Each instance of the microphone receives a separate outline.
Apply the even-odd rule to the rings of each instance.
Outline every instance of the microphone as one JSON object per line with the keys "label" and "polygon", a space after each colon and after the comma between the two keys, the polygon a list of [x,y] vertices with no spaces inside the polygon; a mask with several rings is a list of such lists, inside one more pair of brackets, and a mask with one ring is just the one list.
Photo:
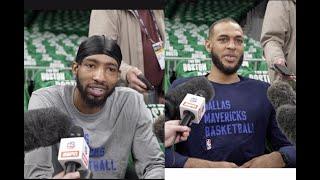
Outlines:
{"label": "microphone", "polygon": [[136,77],[143,82],[147,87],[147,90],[155,90],[154,86],[152,85],[150,81],[148,81],[146,77],[142,74],[140,74]]}
{"label": "microphone", "polygon": [[65,169],[66,173],[84,170],[85,171],[89,170],[88,169],[89,161],[89,154],[90,150],[84,138],[84,133],[82,128],[78,126],[73,126],[70,131],[69,136],[68,138],[62,138],[60,144],[58,156],[58,160],[63,168]]}
{"label": "microphone", "polygon": [[211,84],[207,79],[206,77],[202,76],[198,77],[195,77],[187,81],[176,86],[175,88],[168,91],[165,97],[165,113],[166,119],[170,120],[173,119],[181,119],[180,117],[180,113],[179,106],[184,99],[187,94],[195,94],[199,91],[206,100],[206,102],[210,101],[214,96],[215,92]]}
{"label": "microphone", "polygon": [[146,104],[157,104],[158,102],[158,95],[157,95],[155,87],[153,86],[151,82],[147,80],[147,78],[142,74],[140,74],[136,77],[140,80],[147,86],[147,92],[142,94],[144,95],[144,100]]}
{"label": "microphone", "polygon": [[153,131],[157,138],[163,143],[164,141],[164,128],[165,120],[165,116],[164,114],[160,114],[160,116],[158,116],[158,117],[155,121],[153,125]]}
{"label": "microphone", "polygon": [[276,81],[268,88],[267,93],[268,98],[275,109],[276,111],[276,119],[280,129],[292,143],[296,144],[296,93],[291,86],[287,83],[283,81]]}
{"label": "microphone", "polygon": [[283,81],[281,81],[277,80],[279,81],[274,81],[268,89],[267,92],[267,96],[274,108],[275,109],[276,109],[280,106],[286,104],[290,104],[295,105],[296,103],[296,93],[291,86],[287,83]]}
{"label": "microphone", "polygon": [[288,138],[293,144],[296,144],[296,106],[294,105],[287,104],[281,106],[277,109],[276,116],[277,121],[282,131]]}
{"label": "microphone", "polygon": [[42,147],[50,146],[55,144],[59,142],[61,138],[68,137],[69,130],[72,125],[70,118],[55,107],[48,108],[44,108],[31,110],[24,112],[24,151],[26,152]]}
{"label": "microphone", "polygon": [[182,120],[180,121],[180,125],[191,126],[192,123],[200,124],[199,123],[205,112],[205,101],[206,101],[204,97],[205,96],[205,92],[203,90],[199,90],[194,94],[196,95],[191,94],[187,94],[186,96],[181,103],[179,107],[180,107],[180,116]]}

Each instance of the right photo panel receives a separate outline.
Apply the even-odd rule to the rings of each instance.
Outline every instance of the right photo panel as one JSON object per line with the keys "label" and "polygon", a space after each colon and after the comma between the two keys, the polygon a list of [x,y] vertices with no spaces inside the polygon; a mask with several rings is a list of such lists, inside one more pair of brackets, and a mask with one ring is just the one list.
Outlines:
{"label": "right photo panel", "polygon": [[165,168],[294,168],[295,174],[296,160],[296,0],[167,0],[165,8],[165,28],[166,32],[165,51],[165,68],[163,86],[165,93]]}

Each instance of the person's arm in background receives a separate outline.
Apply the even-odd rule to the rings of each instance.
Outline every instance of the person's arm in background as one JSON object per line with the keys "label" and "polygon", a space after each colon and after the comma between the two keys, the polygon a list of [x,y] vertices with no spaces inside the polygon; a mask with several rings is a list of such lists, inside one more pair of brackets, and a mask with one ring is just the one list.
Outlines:
{"label": "person's arm in background", "polygon": [[[40,179],[46,178],[44,179],[57,178],[72,178],[76,179],[80,178],[80,176],[79,172],[65,174],[63,173],[63,169],[60,164],[58,164],[57,156],[56,155],[56,159],[51,159],[53,158],[52,149],[53,145],[49,147],[44,147],[36,149],[25,154],[24,163],[24,178],[27,179]],[[28,109],[29,110],[43,108],[52,107],[53,105],[51,102],[44,97],[34,92],[31,97],[29,102]],[[55,166],[53,165],[52,161],[56,162]]]}
{"label": "person's arm in background", "polygon": [[131,119],[137,119],[137,122],[132,145],[132,153],[136,172],[139,179],[164,179],[164,154],[161,150],[160,146],[156,137],[152,130],[152,115],[150,111],[146,106],[143,99],[143,95],[138,95],[140,96],[135,96],[132,102],[129,103],[135,108],[131,114]]}
{"label": "person's arm in background", "polygon": [[[106,35],[106,37],[109,37],[119,42],[120,36],[121,20],[118,14],[122,10],[92,10],[90,18],[89,29],[89,37],[93,35]],[[140,92],[145,92],[147,87],[146,86],[143,82],[138,79],[137,76],[143,73],[136,67],[132,66],[125,62],[127,60],[123,60],[120,67],[121,73],[121,79],[127,82],[129,86],[130,87]]]}
{"label": "person's arm in background", "polygon": [[[269,67],[273,67],[273,63],[274,64],[286,65],[286,61],[285,56],[283,50],[286,44],[285,40],[287,32],[289,34],[290,28],[288,13],[284,6],[282,1],[269,1],[267,5],[262,28],[261,37],[260,41],[263,49],[264,56]],[[276,79],[281,76],[278,72],[273,72],[275,73],[273,78]]]}
{"label": "person's arm in background", "polygon": [[[251,168],[271,168],[292,167],[296,167],[296,148],[288,140],[284,134],[282,133],[277,124],[275,116],[275,112],[274,109],[272,113],[270,116],[270,121],[267,128],[267,139],[271,141],[272,146],[275,151],[261,156],[256,157],[245,163],[240,167]],[[285,159],[284,160],[281,154],[285,155]]]}

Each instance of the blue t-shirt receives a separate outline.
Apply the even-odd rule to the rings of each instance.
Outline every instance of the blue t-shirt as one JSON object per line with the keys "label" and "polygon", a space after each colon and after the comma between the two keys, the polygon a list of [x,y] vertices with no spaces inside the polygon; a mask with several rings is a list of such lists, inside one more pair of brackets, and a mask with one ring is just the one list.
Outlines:
{"label": "blue t-shirt", "polygon": [[[213,161],[226,161],[235,163],[239,166],[255,157],[265,154],[266,146],[266,139],[270,141],[273,149],[284,153],[288,161],[287,167],[295,167],[296,161],[296,149],[288,140],[278,127],[275,117],[275,111],[267,96],[267,91],[269,84],[261,81],[239,76],[240,81],[232,84],[222,84],[211,82],[212,86],[215,91],[215,95],[213,99],[206,103],[206,110],[204,115],[199,124],[191,124],[192,129],[187,141],[176,144],[176,152],[172,152],[170,148],[165,149],[166,167],[183,167],[188,157],[192,157],[202,159]],[[173,82],[171,89],[180,84],[191,78],[183,78]]]}

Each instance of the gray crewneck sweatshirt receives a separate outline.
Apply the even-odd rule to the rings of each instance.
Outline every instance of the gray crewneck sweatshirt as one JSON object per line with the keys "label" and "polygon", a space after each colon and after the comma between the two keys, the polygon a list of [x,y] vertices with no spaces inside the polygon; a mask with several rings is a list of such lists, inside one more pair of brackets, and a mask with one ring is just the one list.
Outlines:
{"label": "gray crewneck sweatshirt", "polygon": [[[55,106],[72,118],[75,125],[81,126],[84,130],[86,139],[90,148],[90,153],[89,168],[93,174],[93,178],[124,178],[128,162],[129,155],[131,152],[135,163],[135,169],[139,178],[153,178],[164,179],[164,155],[152,130],[152,116],[150,110],[146,107],[141,94],[129,88],[123,87],[116,87],[114,92],[108,97],[102,110],[94,114],[83,114],[74,106],[72,98],[76,87],[69,85],[63,86],[54,86],[43,88],[33,92],[29,102],[29,110]],[[50,147],[40,148],[27,153],[25,157],[24,174],[25,178],[50,178],[63,170],[57,159],[59,144]]]}

